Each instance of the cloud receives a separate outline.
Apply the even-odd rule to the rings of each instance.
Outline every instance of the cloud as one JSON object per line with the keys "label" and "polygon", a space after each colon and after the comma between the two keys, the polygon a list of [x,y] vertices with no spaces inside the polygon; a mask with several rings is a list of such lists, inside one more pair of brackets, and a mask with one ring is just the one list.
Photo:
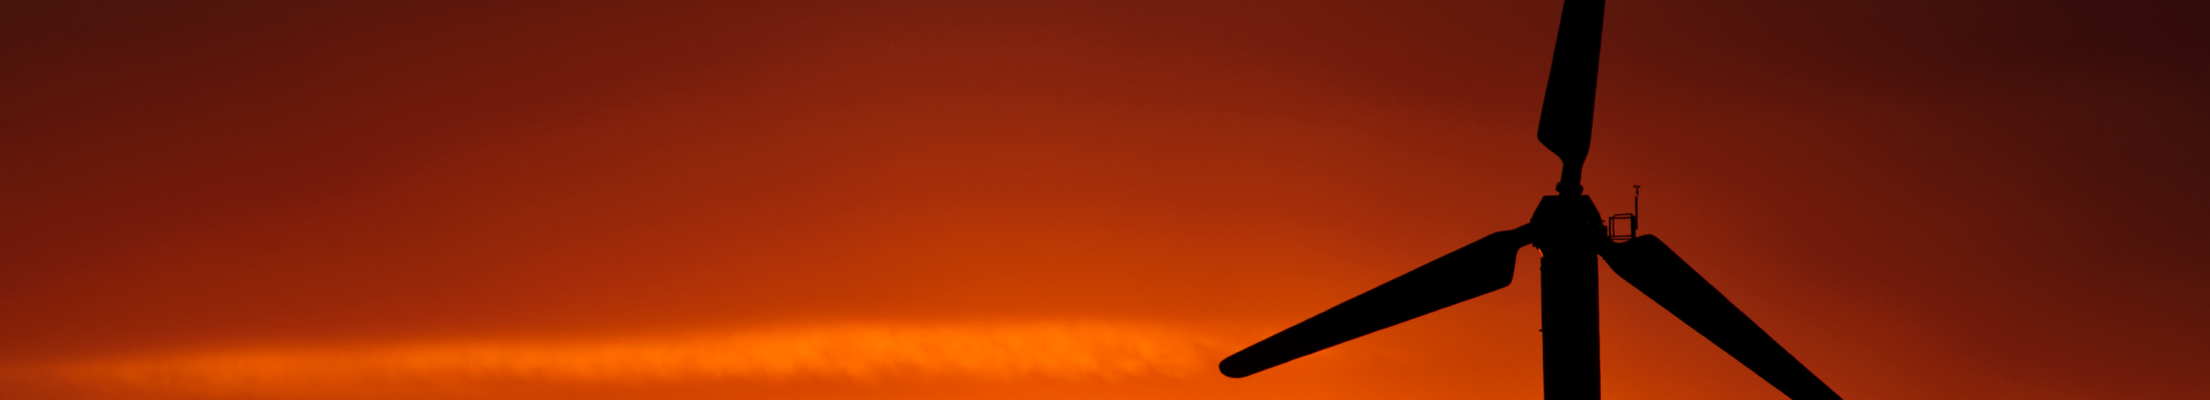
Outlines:
{"label": "cloud", "polygon": [[1213,359],[1226,353],[1219,341],[1190,330],[1158,325],[1093,322],[1032,322],[959,324],[847,324],[745,329],[675,336],[567,341],[485,340],[313,348],[238,348],[34,366],[9,373],[20,380],[90,389],[254,396],[315,396],[417,387],[445,387],[518,382],[560,384],[646,384],[679,382],[832,380],[865,382],[892,380],[1115,380],[1135,378],[1185,379],[1211,374]]}

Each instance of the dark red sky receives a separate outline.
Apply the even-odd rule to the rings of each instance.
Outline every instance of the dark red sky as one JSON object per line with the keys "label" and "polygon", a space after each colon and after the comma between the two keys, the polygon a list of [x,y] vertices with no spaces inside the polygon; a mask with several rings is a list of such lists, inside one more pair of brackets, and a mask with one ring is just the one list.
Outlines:
{"label": "dark red sky", "polygon": [[[1475,238],[1523,223],[1558,167],[1532,136],[1559,5],[1556,1],[1412,2],[531,2],[141,2],[15,1],[0,12],[0,316],[0,397],[49,398],[1539,398],[1535,252],[1527,251],[1513,287],[1275,370],[1236,381],[1209,372],[1217,358]],[[1612,2],[1587,185],[1605,212],[1625,212],[1632,184],[1643,185],[1644,232],[1659,235],[1846,398],[2186,398],[2210,396],[2196,381],[2210,372],[2210,266],[2196,251],[2209,236],[2210,82],[2204,7],[2185,2]],[[1777,398],[1781,396],[1612,275],[1603,281],[1607,396],[1620,399]]]}

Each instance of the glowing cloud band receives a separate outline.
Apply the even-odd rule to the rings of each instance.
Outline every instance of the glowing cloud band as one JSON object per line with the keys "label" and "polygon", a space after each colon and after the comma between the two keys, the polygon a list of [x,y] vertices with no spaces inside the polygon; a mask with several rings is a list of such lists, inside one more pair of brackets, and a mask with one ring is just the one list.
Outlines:
{"label": "glowing cloud band", "polygon": [[946,325],[836,325],[754,330],[675,337],[588,341],[478,341],[332,348],[232,349],[32,367],[9,374],[50,384],[119,390],[277,396],[506,382],[565,384],[643,384],[673,382],[830,380],[866,381],[920,379],[1042,380],[1113,380],[1144,377],[1180,379],[1207,375],[1223,350],[1215,341],[1187,330],[1137,324],[1101,323],[1027,323]]}

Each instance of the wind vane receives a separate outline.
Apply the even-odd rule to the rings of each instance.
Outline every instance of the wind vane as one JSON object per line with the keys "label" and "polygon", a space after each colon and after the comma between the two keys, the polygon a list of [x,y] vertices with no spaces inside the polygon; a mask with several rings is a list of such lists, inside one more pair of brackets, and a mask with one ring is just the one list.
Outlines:
{"label": "wind vane", "polygon": [[1597,257],[1602,257],[1621,277],[1793,400],[1840,399],[1837,395],[1654,235],[1633,236],[1639,218],[1626,213],[1627,240],[1615,243],[1616,227],[1609,231],[1590,198],[1582,193],[1580,178],[1590,142],[1604,0],[1566,0],[1537,131],[1538,140],[1561,159],[1563,168],[1556,195],[1543,196],[1529,224],[1486,236],[1231,355],[1219,364],[1222,374],[1240,378],[1493,291],[1511,283],[1517,250],[1531,244],[1541,249],[1541,313],[1544,360],[1544,394],[1549,400],[1600,398],[1596,295]]}

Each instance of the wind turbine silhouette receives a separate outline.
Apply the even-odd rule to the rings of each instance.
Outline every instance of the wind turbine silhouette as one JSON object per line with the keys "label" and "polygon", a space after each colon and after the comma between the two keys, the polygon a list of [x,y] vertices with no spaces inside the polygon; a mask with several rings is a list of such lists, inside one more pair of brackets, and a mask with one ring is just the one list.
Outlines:
{"label": "wind turbine silhouette", "polygon": [[1529,224],[1482,238],[1231,355],[1220,363],[1220,371],[1230,377],[1242,378],[1283,363],[1502,288],[1511,282],[1517,250],[1531,243],[1542,250],[1541,312],[1544,359],[1544,394],[1548,400],[1600,398],[1596,291],[1597,257],[1602,256],[1617,274],[1793,400],[1840,399],[1836,394],[1656,237],[1647,234],[1616,244],[1605,231],[1604,221],[1578,183],[1589,145],[1604,6],[1604,0],[1566,0],[1537,131],[1538,140],[1561,159],[1563,168],[1556,195],[1543,196]]}

